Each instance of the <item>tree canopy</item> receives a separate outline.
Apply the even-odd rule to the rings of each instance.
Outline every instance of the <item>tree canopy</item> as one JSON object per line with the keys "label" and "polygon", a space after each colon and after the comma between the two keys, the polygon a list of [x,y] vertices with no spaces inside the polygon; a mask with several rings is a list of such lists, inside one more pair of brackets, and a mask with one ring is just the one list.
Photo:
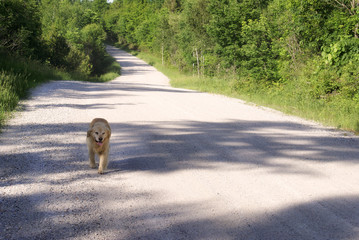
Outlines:
{"label": "tree canopy", "polygon": [[[245,88],[254,84],[269,87],[279,83],[284,84],[294,82],[300,72],[310,74],[306,77],[315,90],[313,94],[319,98],[325,94],[338,93],[348,94],[354,97],[359,94],[358,82],[359,70],[355,66],[359,66],[359,41],[358,37],[359,15],[359,0],[290,0],[286,1],[276,0],[226,0],[222,1],[212,0],[115,0],[109,7],[105,14],[104,20],[107,33],[120,43],[129,47],[149,51],[162,57],[164,63],[173,65],[184,71],[194,71],[201,76],[205,75],[212,76],[230,72],[235,74],[238,79],[238,88]],[[328,71],[332,76],[329,80],[326,76]]]}
{"label": "tree canopy", "polygon": [[354,100],[359,98],[359,4],[359,0],[219,0],[114,0],[111,4],[104,0],[1,0],[0,5],[0,50],[39,60],[57,67],[90,75],[97,75],[102,73],[105,50],[104,43],[106,39],[128,47],[150,52],[161,57],[163,64],[172,65],[185,72],[192,72],[200,77],[205,76],[224,76],[229,74],[236,79],[235,89],[242,91],[255,88],[266,89],[278,88],[289,85],[302,90],[302,94],[326,101],[336,97]]}
{"label": "tree canopy", "polygon": [[102,16],[109,6],[106,0],[83,1],[77,0],[9,0],[4,0],[0,2],[0,46],[3,50],[23,56],[49,63],[53,66],[66,69],[70,71],[77,71],[89,75],[97,75],[102,73],[103,66],[100,64],[103,60],[105,52],[104,43],[106,36],[103,25]]}

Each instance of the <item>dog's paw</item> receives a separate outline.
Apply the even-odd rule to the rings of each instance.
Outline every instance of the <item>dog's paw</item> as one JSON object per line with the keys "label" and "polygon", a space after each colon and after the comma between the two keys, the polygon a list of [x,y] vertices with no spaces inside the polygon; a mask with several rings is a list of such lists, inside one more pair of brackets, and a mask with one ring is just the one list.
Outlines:
{"label": "dog's paw", "polygon": [[90,168],[95,169],[97,167],[96,164],[90,164]]}
{"label": "dog's paw", "polygon": [[98,169],[98,174],[104,174],[104,170],[101,168]]}

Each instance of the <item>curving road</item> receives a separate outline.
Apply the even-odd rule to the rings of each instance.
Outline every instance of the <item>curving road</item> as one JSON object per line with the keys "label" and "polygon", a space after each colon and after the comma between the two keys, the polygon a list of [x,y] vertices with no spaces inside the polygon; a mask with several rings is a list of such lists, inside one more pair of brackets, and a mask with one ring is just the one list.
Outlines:
{"label": "curving road", "polygon": [[[56,81],[45,84],[33,90],[30,99],[21,103],[22,110],[17,112],[0,135],[0,239],[226,239],[359,239],[359,137],[331,129],[268,109],[246,104],[240,100],[188,90],[171,88],[166,77],[142,61],[113,47],[108,47],[108,52],[118,60],[122,67],[122,76],[106,84],[69,81]],[[96,169],[89,169],[85,140],[88,123],[95,117],[103,117],[109,121],[113,130],[109,168],[106,174],[98,175]]]}

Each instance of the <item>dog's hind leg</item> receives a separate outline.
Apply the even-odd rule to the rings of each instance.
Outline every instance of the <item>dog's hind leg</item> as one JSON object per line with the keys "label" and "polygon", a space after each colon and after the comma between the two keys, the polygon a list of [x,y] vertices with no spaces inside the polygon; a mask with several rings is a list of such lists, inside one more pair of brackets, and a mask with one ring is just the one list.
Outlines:
{"label": "dog's hind leg", "polygon": [[101,154],[99,158],[100,158],[98,172],[99,174],[103,174],[105,172],[103,171],[107,169],[108,161],[108,153],[104,152],[105,153]]}

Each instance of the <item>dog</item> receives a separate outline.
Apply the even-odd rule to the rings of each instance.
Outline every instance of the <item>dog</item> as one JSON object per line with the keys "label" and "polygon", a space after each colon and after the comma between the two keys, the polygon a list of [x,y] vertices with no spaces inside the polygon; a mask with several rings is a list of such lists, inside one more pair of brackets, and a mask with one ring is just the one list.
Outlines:
{"label": "dog", "polygon": [[86,140],[88,148],[90,167],[92,168],[96,168],[95,157],[96,153],[99,157],[99,162],[98,173],[102,175],[107,168],[108,162],[108,158],[110,146],[111,129],[109,124],[107,120],[102,118],[94,118],[90,124],[87,132],[87,136]]}

